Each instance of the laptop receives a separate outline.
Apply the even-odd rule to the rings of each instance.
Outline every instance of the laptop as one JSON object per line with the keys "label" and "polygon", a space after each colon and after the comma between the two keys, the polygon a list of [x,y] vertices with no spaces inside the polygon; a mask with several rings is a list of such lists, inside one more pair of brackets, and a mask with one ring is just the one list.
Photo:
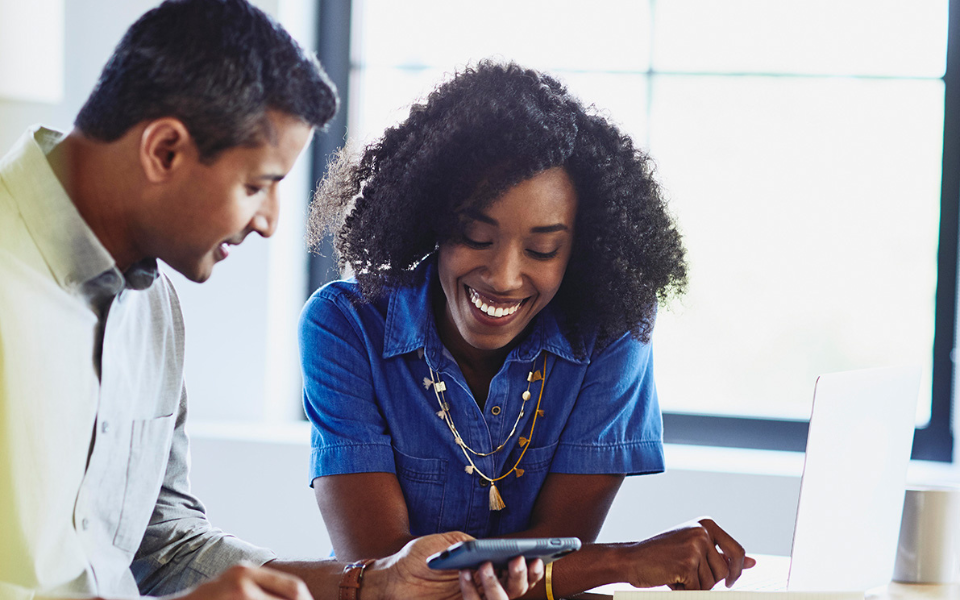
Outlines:
{"label": "laptop", "polygon": [[[865,591],[890,583],[893,572],[914,430],[921,372],[919,367],[891,367],[821,375],[816,382],[791,554],[786,581],[782,580],[783,562],[772,561],[772,571],[780,570],[781,580],[776,583],[765,578],[763,559],[729,591],[849,592],[833,596],[837,598],[862,597]],[[654,599],[650,594],[622,584],[594,589],[592,598],[609,598],[612,591],[616,600],[634,598]]]}

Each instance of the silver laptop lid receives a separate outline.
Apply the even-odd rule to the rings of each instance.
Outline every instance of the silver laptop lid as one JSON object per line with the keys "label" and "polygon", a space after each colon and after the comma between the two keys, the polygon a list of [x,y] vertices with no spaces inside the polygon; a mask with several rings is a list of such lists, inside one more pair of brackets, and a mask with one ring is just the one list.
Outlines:
{"label": "silver laptop lid", "polygon": [[815,388],[793,544],[789,581],[789,590],[864,591],[890,582],[895,558],[908,468],[911,452],[920,379],[920,367],[895,367],[820,375]]}

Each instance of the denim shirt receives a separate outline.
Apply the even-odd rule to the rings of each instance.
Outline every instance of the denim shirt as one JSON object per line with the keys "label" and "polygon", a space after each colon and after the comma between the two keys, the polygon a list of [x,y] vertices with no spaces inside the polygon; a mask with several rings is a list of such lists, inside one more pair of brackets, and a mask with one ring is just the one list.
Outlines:
{"label": "denim shirt", "polygon": [[[438,338],[431,302],[431,287],[437,284],[435,260],[419,266],[417,285],[395,289],[373,303],[359,303],[356,282],[336,281],[313,293],[302,312],[299,331],[306,414],[313,424],[310,481],[322,476],[366,472],[395,472],[405,498],[414,536],[459,529],[477,537],[494,537],[526,529],[539,492],[548,473],[593,474],[643,474],[663,471],[662,422],[654,383],[651,347],[626,335],[598,351],[591,341],[584,356],[577,357],[548,305],[535,319],[531,333],[511,351],[492,382],[482,411],[457,364]],[[434,389],[426,385],[432,368],[446,385],[445,397],[453,422],[466,444],[478,452],[490,452],[506,440],[519,414],[531,370],[542,372],[546,364],[546,380],[530,384],[531,397],[514,434],[502,450],[488,457],[472,457],[480,472],[495,478],[511,470],[523,451],[518,438],[531,438],[520,464],[522,477],[514,473],[496,484],[507,507],[500,511],[489,510],[489,484],[465,469],[469,465],[442,417]],[[532,436],[530,429],[541,387],[545,383],[540,410]]]}

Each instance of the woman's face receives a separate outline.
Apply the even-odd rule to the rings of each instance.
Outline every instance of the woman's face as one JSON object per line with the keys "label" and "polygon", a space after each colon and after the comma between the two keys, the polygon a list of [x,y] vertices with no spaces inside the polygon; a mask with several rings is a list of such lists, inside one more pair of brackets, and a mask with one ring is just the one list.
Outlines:
{"label": "woman's face", "polygon": [[[444,323],[441,330],[458,335],[468,345],[480,350],[496,350],[507,346],[521,335],[533,319],[554,297],[560,286],[571,254],[577,205],[576,191],[565,170],[560,166],[545,171],[513,187],[481,213],[468,215],[463,241],[445,243],[439,247],[438,274],[445,300]],[[449,345],[457,345],[461,340],[443,340]]]}

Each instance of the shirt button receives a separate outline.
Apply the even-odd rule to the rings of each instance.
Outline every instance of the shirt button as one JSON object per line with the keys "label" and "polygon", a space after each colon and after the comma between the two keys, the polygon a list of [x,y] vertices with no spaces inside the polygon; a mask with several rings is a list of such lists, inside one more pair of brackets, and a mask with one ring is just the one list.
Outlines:
{"label": "shirt button", "polygon": [[481,478],[479,480],[479,485],[482,487],[488,487],[490,483],[487,479]]}
{"label": "shirt button", "polygon": [[87,518],[83,518],[81,522],[81,526],[84,531],[88,530],[89,526],[89,519]]}
{"label": "shirt button", "polygon": [[500,414],[501,412],[501,407],[497,406],[493,406],[491,409],[491,413],[496,416]]}
{"label": "shirt button", "polygon": [[107,421],[103,421],[101,425],[101,431],[103,434],[107,434],[109,430],[109,424]]}

